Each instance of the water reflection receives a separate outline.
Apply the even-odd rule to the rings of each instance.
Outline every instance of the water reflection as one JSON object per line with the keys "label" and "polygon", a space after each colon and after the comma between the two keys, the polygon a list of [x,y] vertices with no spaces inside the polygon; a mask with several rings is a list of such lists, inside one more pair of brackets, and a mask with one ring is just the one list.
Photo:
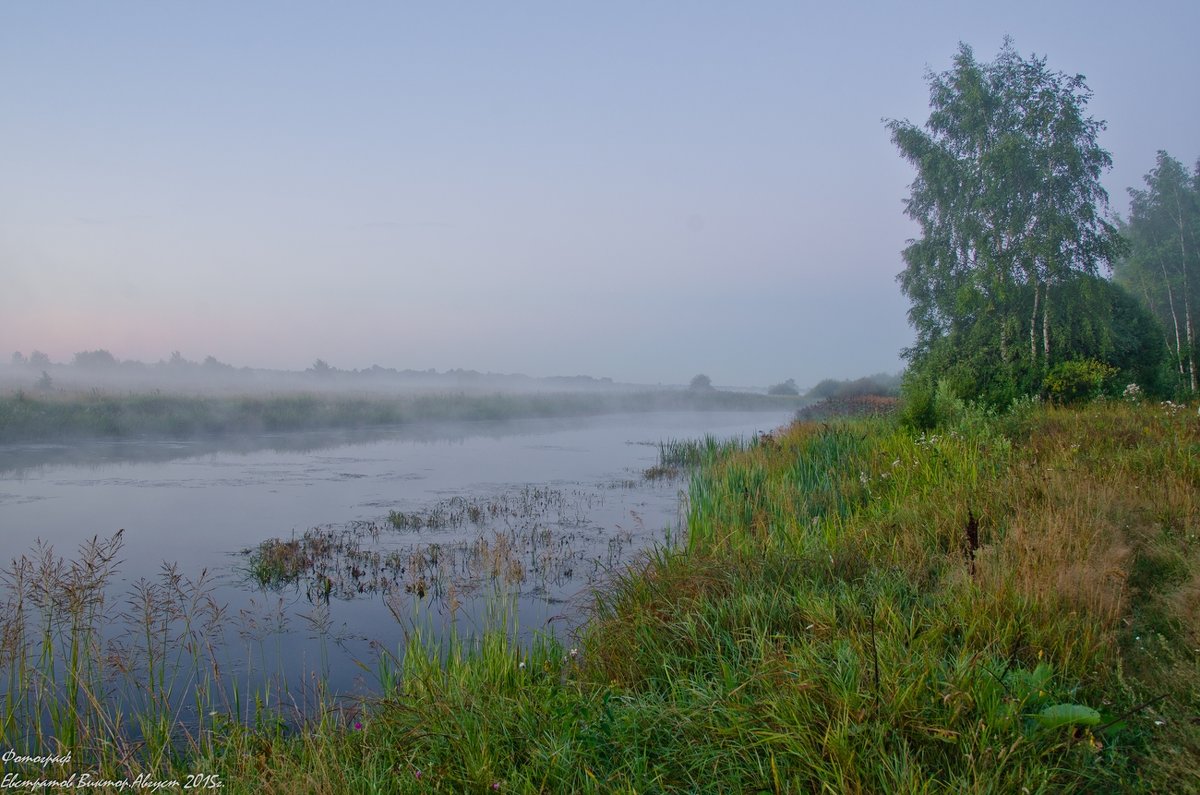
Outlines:
{"label": "water reflection", "polygon": [[75,466],[92,469],[118,463],[145,463],[168,462],[223,453],[248,454],[262,451],[307,453],[386,440],[420,443],[453,443],[472,438],[499,438],[540,433],[549,428],[566,428],[578,424],[578,420],[562,419],[517,420],[485,420],[469,422],[426,422],[356,429],[329,429],[273,433],[217,435],[184,440],[144,439],[88,439],[59,442],[0,444],[0,475],[20,476],[24,473],[58,467]]}

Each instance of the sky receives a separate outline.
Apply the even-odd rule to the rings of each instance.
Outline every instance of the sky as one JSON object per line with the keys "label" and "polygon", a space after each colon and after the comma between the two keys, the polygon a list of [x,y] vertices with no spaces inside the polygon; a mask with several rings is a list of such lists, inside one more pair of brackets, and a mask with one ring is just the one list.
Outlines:
{"label": "sky", "polygon": [[793,377],[800,385],[901,369],[900,350],[913,339],[896,279],[905,242],[918,232],[901,205],[914,174],[890,142],[883,120],[928,118],[927,70],[946,71],[961,41],[987,62],[1010,34],[1019,53],[1045,55],[1051,69],[1086,75],[1115,167],[1104,178],[1114,212],[1128,212],[1127,187],[1138,186],[1161,148],[1190,166],[1200,155],[1200,3],[1020,2],[993,3],[553,2],[15,2],[0,2],[0,352],[41,350],[60,362],[83,350],[107,349],[120,359],[215,358],[239,366],[303,369],[319,357],[336,367],[461,368],[539,376],[585,374],[636,383],[684,383],[701,371],[719,385],[767,385]]}

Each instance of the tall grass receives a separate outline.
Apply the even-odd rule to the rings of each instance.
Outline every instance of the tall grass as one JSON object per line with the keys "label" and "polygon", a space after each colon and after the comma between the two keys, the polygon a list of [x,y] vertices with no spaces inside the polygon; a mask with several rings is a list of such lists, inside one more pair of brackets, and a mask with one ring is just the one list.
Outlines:
{"label": "tall grass", "polygon": [[95,537],[83,544],[74,560],[64,558],[40,543],[31,555],[16,556],[0,574],[4,600],[0,622],[0,668],[3,672],[2,715],[0,745],[27,753],[68,753],[77,766],[107,765],[136,753],[144,761],[157,761],[170,754],[180,729],[202,730],[211,711],[221,705],[222,686],[216,653],[223,631],[224,611],[211,597],[211,581],[206,572],[193,581],[185,577],[173,566],[166,566],[155,580],[138,579],[121,595],[115,588],[123,536],[123,530],[106,540]]}
{"label": "tall grass", "polygon": [[[649,480],[677,477],[685,471],[689,473],[721,456],[744,448],[748,443],[740,438],[720,439],[711,435],[706,435],[702,439],[664,440],[659,443],[659,460],[657,464],[643,471],[643,477]],[[750,440],[751,445],[758,440]]]}

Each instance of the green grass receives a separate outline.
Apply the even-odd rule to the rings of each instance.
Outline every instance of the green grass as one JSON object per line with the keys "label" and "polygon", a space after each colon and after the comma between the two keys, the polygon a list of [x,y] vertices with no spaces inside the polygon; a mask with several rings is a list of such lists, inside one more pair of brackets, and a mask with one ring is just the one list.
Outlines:
{"label": "green grass", "polygon": [[1200,792],[1200,667],[1200,496],[1200,427],[1193,408],[1109,403],[1070,409],[1030,406],[1000,417],[963,408],[937,431],[917,435],[886,419],[796,425],[784,433],[706,456],[691,478],[688,540],[682,548],[656,550],[599,593],[584,633],[569,647],[544,637],[522,646],[503,611],[483,638],[452,637],[436,645],[415,633],[378,672],[381,696],[348,706],[326,701],[294,732],[271,722],[224,719],[163,755],[94,756],[105,769],[127,775],[149,769],[163,775],[199,770],[218,774],[229,792],[1074,792]]}

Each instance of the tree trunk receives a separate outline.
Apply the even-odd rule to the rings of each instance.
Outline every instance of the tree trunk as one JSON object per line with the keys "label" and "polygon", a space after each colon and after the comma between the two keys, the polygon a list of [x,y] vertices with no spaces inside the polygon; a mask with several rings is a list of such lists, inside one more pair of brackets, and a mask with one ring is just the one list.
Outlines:
{"label": "tree trunk", "polygon": [[1178,314],[1175,305],[1174,297],[1166,267],[1161,257],[1157,257],[1163,274],[1164,284],[1166,288],[1169,306],[1172,317],[1175,342],[1175,356],[1180,377],[1185,375],[1183,352]]}
{"label": "tree trunk", "polygon": [[1194,334],[1190,308],[1190,301],[1185,302],[1186,318],[1186,330],[1188,350],[1188,364],[1189,384],[1191,392],[1195,394],[1197,390],[1197,381]]}
{"label": "tree trunk", "polygon": [[1191,393],[1195,394],[1197,390],[1197,380],[1195,346],[1195,337],[1191,309],[1190,286],[1185,262],[1184,277],[1184,286],[1185,336],[1188,380]]}
{"label": "tree trunk", "polygon": [[1189,386],[1190,390],[1194,395],[1197,390],[1197,380],[1194,345],[1194,336],[1192,319],[1190,309],[1191,297],[1187,251],[1185,240],[1185,223],[1181,197],[1177,186],[1176,191],[1176,219],[1179,232],[1179,244],[1181,257],[1180,264],[1183,277],[1183,295],[1185,314],[1187,353]]}
{"label": "tree trunk", "polygon": [[1044,364],[1047,370],[1050,365],[1050,337],[1049,328],[1050,306],[1049,286],[1047,283],[1043,305],[1043,321],[1042,325],[1043,339]]}
{"label": "tree trunk", "polygon": [[1036,328],[1036,321],[1038,308],[1040,283],[1034,281],[1035,288],[1033,309],[1030,322],[1030,338],[1031,360],[1031,368],[1035,368],[1037,363]]}

